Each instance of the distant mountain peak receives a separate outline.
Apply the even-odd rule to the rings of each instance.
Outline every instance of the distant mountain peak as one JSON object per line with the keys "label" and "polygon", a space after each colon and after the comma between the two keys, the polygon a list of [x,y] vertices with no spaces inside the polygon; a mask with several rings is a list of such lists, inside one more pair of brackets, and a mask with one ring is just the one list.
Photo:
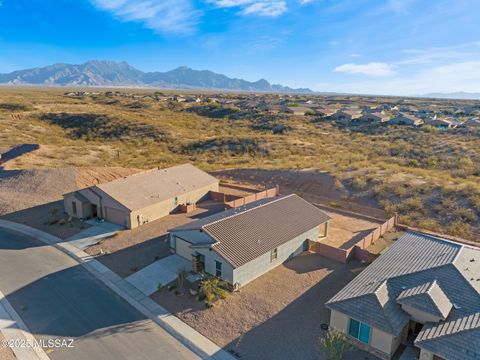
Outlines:
{"label": "distant mountain peak", "polygon": [[215,73],[209,70],[195,70],[186,66],[181,66],[166,72],[144,72],[135,68],[125,61],[117,62],[109,60],[90,60],[82,64],[72,64],[58,63],[44,67],[21,70],[6,74],[0,74],[0,84],[23,85],[72,86],[142,86],[183,89],[204,89],[240,91],[277,92],[311,92],[311,89],[293,89],[279,85],[271,85],[267,80],[263,79],[253,82],[240,79],[230,78],[224,75]]}

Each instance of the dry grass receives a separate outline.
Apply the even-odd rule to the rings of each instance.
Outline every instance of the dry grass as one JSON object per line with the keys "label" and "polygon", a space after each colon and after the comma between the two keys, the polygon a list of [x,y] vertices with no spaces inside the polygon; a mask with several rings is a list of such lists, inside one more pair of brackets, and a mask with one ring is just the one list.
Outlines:
{"label": "dry grass", "polygon": [[[480,136],[460,131],[447,132],[396,127],[381,127],[357,126],[348,128],[336,126],[330,122],[299,116],[265,116],[232,108],[220,109],[216,106],[188,111],[184,109],[187,105],[162,103],[148,99],[110,98],[102,95],[71,98],[63,96],[63,90],[21,89],[1,89],[0,107],[0,148],[22,143],[41,144],[40,149],[8,163],[9,168],[84,166],[112,166],[138,168],[162,167],[189,161],[206,170],[217,170],[231,168],[290,169],[314,168],[329,172],[354,195],[360,193],[373,200],[389,212],[399,211],[402,222],[469,238],[475,238],[480,226]],[[15,104],[14,108],[4,104]]]}

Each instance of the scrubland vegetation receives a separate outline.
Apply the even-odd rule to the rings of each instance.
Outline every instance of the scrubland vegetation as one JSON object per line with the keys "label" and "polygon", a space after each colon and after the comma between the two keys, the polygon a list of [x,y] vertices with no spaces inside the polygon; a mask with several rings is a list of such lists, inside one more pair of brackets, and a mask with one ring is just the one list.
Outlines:
{"label": "scrubland vegetation", "polygon": [[480,225],[480,134],[460,129],[446,132],[427,127],[415,130],[405,127],[370,125],[347,127],[310,116],[260,115],[244,113],[233,107],[222,108],[214,104],[196,104],[189,107],[180,104],[143,99],[112,98],[102,95],[79,97],[65,97],[62,90],[20,89],[0,89],[0,148],[21,144],[40,144],[40,149],[9,163],[10,168],[81,166],[116,166],[138,168],[161,167],[188,161],[208,170],[232,168],[294,169],[313,168],[330,172],[346,188],[375,200],[380,207],[391,213],[398,212],[403,223],[476,240]]}

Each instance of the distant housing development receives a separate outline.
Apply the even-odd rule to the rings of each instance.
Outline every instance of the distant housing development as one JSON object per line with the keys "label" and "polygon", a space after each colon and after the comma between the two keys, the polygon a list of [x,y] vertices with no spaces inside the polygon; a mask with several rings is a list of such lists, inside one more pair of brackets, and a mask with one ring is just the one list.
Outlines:
{"label": "distant housing development", "polygon": [[419,360],[476,360],[480,358],[480,249],[415,232],[407,232],[383,255],[376,260],[351,282],[327,302],[326,306],[331,309],[330,326],[346,333],[356,345],[373,353],[383,359],[390,359],[401,345],[412,348],[412,354],[416,349]]}
{"label": "distant housing development", "polygon": [[163,217],[178,209],[180,205],[194,204],[207,197],[210,191],[219,191],[219,180],[190,164],[185,164],[165,169],[161,169],[127,177],[73,192],[64,195],[64,209],[70,216],[78,218],[99,218],[130,229]]}
{"label": "distant housing development", "polygon": [[221,278],[236,287],[242,286],[298,254],[308,249],[308,242],[327,237],[329,216],[313,205],[296,195],[290,195],[269,199],[260,200],[241,207],[228,210],[170,230],[170,246],[175,253],[192,262],[193,271],[203,271]]}

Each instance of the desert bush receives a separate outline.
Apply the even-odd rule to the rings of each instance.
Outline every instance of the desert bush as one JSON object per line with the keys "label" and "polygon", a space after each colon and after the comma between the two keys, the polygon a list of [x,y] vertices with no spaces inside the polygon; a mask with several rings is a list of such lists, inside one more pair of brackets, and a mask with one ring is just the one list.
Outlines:
{"label": "desert bush", "polygon": [[368,187],[368,183],[365,177],[361,176],[357,176],[359,177],[356,177],[351,180],[351,184],[356,190],[360,191],[364,190]]}
{"label": "desert bush", "polygon": [[0,109],[4,110],[13,111],[31,111],[35,110],[34,106],[29,104],[9,103],[0,103]]}

